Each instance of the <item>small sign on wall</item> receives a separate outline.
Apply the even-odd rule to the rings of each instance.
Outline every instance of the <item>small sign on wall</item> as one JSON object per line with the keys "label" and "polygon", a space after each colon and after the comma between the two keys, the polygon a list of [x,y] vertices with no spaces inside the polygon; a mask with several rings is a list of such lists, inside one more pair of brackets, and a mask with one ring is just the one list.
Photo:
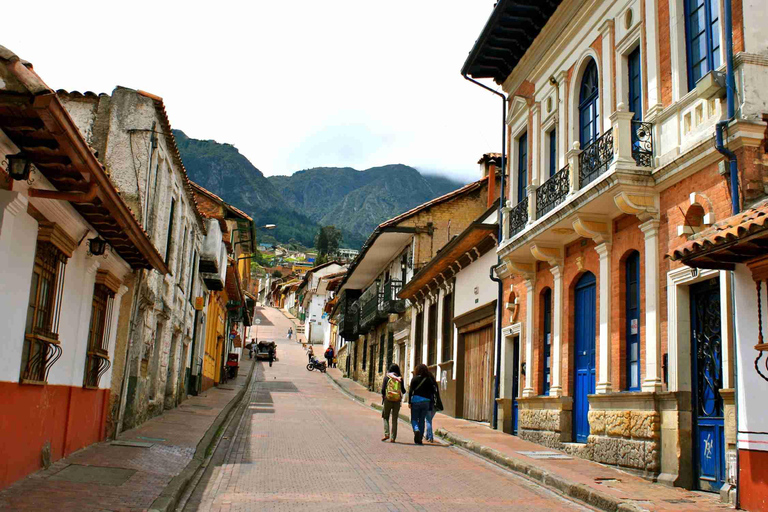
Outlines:
{"label": "small sign on wall", "polygon": [[195,297],[194,305],[194,309],[198,311],[200,311],[204,309],[204,297],[200,296],[201,297]]}
{"label": "small sign on wall", "polygon": [[638,319],[634,318],[636,319],[631,319],[630,326],[630,334],[634,335],[639,333]]}

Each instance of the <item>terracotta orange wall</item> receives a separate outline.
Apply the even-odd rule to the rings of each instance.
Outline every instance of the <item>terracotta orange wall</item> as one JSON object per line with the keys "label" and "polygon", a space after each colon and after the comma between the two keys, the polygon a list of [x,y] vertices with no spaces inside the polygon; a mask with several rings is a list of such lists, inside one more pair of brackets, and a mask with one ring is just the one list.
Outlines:
{"label": "terracotta orange wall", "polygon": [[41,451],[47,440],[51,446],[51,460],[55,461],[91,444],[104,439],[108,394],[107,389],[91,390],[78,387],[49,385],[43,386],[21,385],[17,383],[0,382],[0,430],[3,434],[0,444],[0,488],[4,488],[15,481],[41,468]]}
{"label": "terracotta orange wall", "polygon": [[768,452],[764,451],[739,450],[739,486],[740,508],[754,512],[768,512]]}

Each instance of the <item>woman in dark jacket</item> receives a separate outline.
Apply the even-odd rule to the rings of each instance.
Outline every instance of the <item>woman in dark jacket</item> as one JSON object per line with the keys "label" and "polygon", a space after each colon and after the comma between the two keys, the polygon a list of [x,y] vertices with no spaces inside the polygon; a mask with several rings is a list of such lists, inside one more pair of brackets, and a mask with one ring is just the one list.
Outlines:
{"label": "woman in dark jacket", "polygon": [[425,421],[435,394],[436,388],[436,384],[434,378],[425,364],[421,363],[416,366],[413,372],[414,376],[410,383],[409,396],[409,402],[411,410],[411,421],[414,434],[414,442],[419,445],[423,444],[422,440],[425,432]]}

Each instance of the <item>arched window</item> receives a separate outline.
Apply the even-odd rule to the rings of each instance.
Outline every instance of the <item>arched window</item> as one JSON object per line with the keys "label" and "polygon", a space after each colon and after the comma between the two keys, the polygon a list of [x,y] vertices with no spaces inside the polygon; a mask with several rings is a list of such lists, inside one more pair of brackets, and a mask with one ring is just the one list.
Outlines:
{"label": "arched window", "polygon": [[586,67],[582,78],[579,97],[580,143],[582,149],[589,145],[599,136],[599,112],[598,108],[599,98],[599,79],[597,67],[594,60],[590,60]]}
{"label": "arched window", "polygon": [[625,260],[626,324],[626,357],[627,371],[626,375],[627,391],[637,391],[641,390],[640,379],[640,334],[639,330],[640,302],[640,254],[635,250]]}
{"label": "arched window", "polygon": [[543,325],[543,358],[544,362],[543,375],[543,395],[548,395],[550,390],[551,376],[551,350],[552,328],[552,292],[550,288],[546,288],[542,293]]}

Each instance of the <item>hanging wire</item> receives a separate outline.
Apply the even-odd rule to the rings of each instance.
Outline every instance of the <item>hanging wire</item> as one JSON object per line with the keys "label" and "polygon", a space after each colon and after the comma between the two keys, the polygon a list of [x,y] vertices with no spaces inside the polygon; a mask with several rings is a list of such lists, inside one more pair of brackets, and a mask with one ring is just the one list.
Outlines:
{"label": "hanging wire", "polygon": [[[761,281],[757,280],[756,283],[757,294],[758,298],[757,302],[758,308],[758,345],[762,345],[764,343],[762,323],[761,298]],[[760,361],[763,355],[763,351],[760,350],[754,364],[756,371],[764,380],[768,381],[768,357],[765,362],[766,370],[766,374],[763,373],[760,368]]]}

